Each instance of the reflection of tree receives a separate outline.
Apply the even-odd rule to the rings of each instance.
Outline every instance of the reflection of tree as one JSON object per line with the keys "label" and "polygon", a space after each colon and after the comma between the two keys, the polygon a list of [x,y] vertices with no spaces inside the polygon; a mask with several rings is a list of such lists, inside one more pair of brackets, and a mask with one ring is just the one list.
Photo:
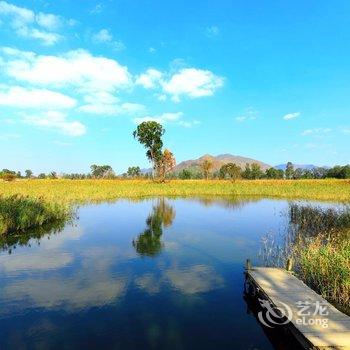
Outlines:
{"label": "reflection of tree", "polygon": [[60,220],[53,223],[50,223],[37,228],[27,230],[27,231],[16,234],[6,235],[0,235],[0,251],[5,251],[7,250],[10,255],[17,246],[26,246],[30,247],[32,243],[36,242],[39,246],[42,238],[45,237],[51,238],[49,237],[62,231],[66,223],[64,220]]}
{"label": "reflection of tree", "polygon": [[160,199],[153,207],[152,211],[148,217],[146,221],[147,228],[133,241],[133,245],[136,250],[138,254],[142,255],[151,256],[155,256],[161,251],[162,247],[161,237],[163,233],[163,228],[171,226],[175,217],[175,212],[174,208],[167,203],[164,199]]}

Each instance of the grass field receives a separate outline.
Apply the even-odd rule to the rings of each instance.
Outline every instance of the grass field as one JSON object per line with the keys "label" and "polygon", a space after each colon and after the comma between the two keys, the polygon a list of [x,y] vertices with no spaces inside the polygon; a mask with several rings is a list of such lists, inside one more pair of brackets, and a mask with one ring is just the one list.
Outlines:
{"label": "grass field", "polygon": [[174,180],[164,183],[156,183],[148,180],[44,180],[19,180],[11,182],[0,181],[0,195],[7,196],[18,194],[27,195],[31,197],[41,197],[49,201],[72,203],[78,203],[113,200],[119,198],[131,198],[151,196],[228,196],[255,196],[294,199],[308,199],[328,201],[337,201],[350,202],[350,180],[242,180],[234,182],[219,180]]}

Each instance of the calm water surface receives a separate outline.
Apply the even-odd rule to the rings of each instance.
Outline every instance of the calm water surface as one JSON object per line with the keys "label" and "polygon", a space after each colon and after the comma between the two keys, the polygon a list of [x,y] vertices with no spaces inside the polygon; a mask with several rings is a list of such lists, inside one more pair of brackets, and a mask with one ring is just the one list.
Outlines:
{"label": "calm water surface", "polygon": [[243,265],[246,258],[251,258],[254,264],[260,264],[258,254],[261,247],[261,238],[269,232],[284,232],[289,221],[282,213],[288,209],[288,202],[273,200],[253,200],[231,201],[223,199],[213,200],[185,199],[149,199],[141,201],[122,200],[111,204],[88,205],[79,208],[77,219],[58,233],[32,238],[23,245],[10,242],[2,248],[0,255],[0,349],[86,349],[90,348],[115,349],[282,349],[286,339],[274,339],[262,329],[243,298]]}

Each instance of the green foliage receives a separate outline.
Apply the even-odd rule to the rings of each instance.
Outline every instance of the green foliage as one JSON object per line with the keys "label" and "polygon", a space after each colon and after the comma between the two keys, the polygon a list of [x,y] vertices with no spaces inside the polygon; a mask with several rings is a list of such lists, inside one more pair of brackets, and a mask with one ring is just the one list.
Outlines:
{"label": "green foliage", "polygon": [[26,178],[30,178],[33,177],[33,173],[30,169],[26,169],[28,170],[25,170],[25,176]]}
{"label": "green foliage", "polygon": [[161,251],[162,247],[161,237],[163,233],[163,228],[167,227],[171,225],[175,217],[175,212],[172,206],[166,203],[165,199],[160,199],[157,204],[157,205],[153,207],[152,212],[148,217],[146,221],[147,228],[133,241],[133,245],[136,250],[138,254],[142,255],[151,256],[155,256]]}
{"label": "green foliage", "polygon": [[132,178],[139,177],[141,174],[141,170],[139,166],[135,166],[133,167],[129,167],[126,174],[127,176]]}
{"label": "green foliage", "polygon": [[47,177],[45,173],[41,173],[38,175],[38,179],[46,179],[46,177]]}
{"label": "green foliage", "polygon": [[27,197],[23,197],[18,195],[7,197],[0,197],[0,234],[7,234],[20,231],[24,231],[30,228],[41,226],[48,223],[61,220],[65,220],[71,216],[71,211],[68,206],[54,203],[48,203],[41,199],[36,199]]}
{"label": "green foliage", "polygon": [[225,179],[225,178],[229,178],[232,180],[236,180],[240,178],[241,178],[242,169],[237,165],[233,163],[229,163],[222,165],[219,171],[219,177]]}
{"label": "green foliage", "polygon": [[292,163],[290,162],[288,162],[286,166],[285,173],[286,180],[287,179],[292,179],[294,174],[294,167]]}
{"label": "green foliage", "polygon": [[271,179],[283,179],[284,177],[284,171],[280,169],[276,169],[272,167],[268,169],[267,169],[265,173],[266,178]]}
{"label": "green foliage", "polygon": [[263,178],[264,174],[261,169],[260,165],[256,163],[254,163],[250,165],[247,163],[245,167],[245,169],[242,174],[242,177],[246,179],[250,179],[254,180]]}
{"label": "green foliage", "polygon": [[133,136],[147,149],[146,154],[147,158],[149,159],[152,164],[153,172],[155,169],[157,163],[161,160],[162,156],[162,150],[163,144],[162,137],[165,131],[162,125],[154,121],[146,121],[137,126],[136,130],[133,132]]}
{"label": "green foliage", "polygon": [[111,166],[107,165],[103,165],[101,166],[93,164],[90,168],[91,170],[91,174],[93,178],[114,178],[115,176],[115,174]]}
{"label": "green foliage", "polygon": [[343,166],[336,166],[328,170],[328,171],[326,176],[330,178],[347,179],[349,179],[350,177],[350,165],[347,165]]}

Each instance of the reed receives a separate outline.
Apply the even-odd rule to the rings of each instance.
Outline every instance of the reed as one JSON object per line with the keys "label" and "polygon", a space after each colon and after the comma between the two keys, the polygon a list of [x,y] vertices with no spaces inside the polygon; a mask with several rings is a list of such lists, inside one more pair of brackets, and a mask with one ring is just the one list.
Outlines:
{"label": "reed", "polygon": [[19,195],[14,195],[8,197],[0,196],[0,235],[5,235],[17,232],[23,232],[29,229],[42,226],[49,223],[63,221],[71,217],[72,211],[70,207],[63,204],[53,203],[49,203],[40,198],[31,198]]}

